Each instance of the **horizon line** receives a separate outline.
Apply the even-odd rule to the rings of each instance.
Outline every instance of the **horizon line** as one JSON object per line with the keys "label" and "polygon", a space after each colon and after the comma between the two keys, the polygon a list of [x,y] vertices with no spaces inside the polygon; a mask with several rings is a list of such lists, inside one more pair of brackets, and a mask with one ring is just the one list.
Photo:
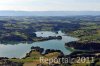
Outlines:
{"label": "horizon line", "polygon": [[[88,12],[89,11],[93,12],[94,11],[95,12],[97,10],[73,10],[75,12],[76,11],[77,12],[82,11],[80,12],[84,11]],[[26,11],[28,10],[0,10],[1,11],[21,11],[28,12]],[[68,12],[73,11],[71,10],[65,10],[67,11],[62,10],[64,12]],[[41,12],[39,11],[28,11],[29,12]],[[53,12],[53,10],[51,11],[48,10],[48,13],[49,12]],[[44,10],[45,11],[41,11],[42,12],[46,12],[47,10]],[[55,10],[54,10],[54,12],[58,12]],[[60,11],[61,10],[58,11],[59,13]],[[97,12],[99,12],[98,9]]]}

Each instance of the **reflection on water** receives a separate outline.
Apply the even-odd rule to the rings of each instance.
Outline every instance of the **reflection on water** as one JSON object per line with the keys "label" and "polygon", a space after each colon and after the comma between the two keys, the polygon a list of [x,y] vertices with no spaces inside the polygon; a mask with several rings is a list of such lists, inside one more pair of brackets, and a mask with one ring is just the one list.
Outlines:
{"label": "reflection on water", "polygon": [[68,54],[72,52],[70,51],[69,50],[65,48],[64,43],[65,45],[65,42],[75,41],[79,39],[68,36],[64,36],[64,32],[63,34],[60,30],[58,33],[46,31],[39,31],[41,32],[36,32],[36,33],[38,37],[42,36],[43,37],[54,36],[58,36],[58,35],[62,36],[62,40],[52,40],[40,42],[35,42],[31,44],[25,43],[16,44],[12,45],[10,44],[4,45],[6,44],[0,44],[0,57],[9,57],[10,58],[15,57],[19,58],[24,57],[26,53],[27,53],[32,49],[29,49],[33,46],[38,46],[45,49],[56,49],[60,50],[64,52],[64,54]]}

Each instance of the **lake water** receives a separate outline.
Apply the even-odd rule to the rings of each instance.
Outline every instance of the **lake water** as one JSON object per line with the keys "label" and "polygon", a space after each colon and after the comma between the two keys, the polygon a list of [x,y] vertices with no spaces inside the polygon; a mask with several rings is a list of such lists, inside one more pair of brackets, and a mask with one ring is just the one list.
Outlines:
{"label": "lake water", "polygon": [[10,44],[4,45],[6,44],[0,44],[0,57],[5,57],[14,58],[12,57],[20,58],[24,57],[26,54],[27,53],[32,49],[29,49],[33,46],[38,46],[45,49],[56,49],[60,50],[65,54],[69,54],[72,52],[66,48],[64,47],[66,46],[64,46],[66,42],[75,41],[79,39],[68,36],[64,36],[66,35],[60,31],[58,31],[58,33],[46,31],[39,31],[41,32],[36,32],[36,33],[38,37],[42,36],[43,37],[54,36],[58,36],[58,35],[62,36],[62,40],[53,40],[38,42],[33,42],[32,44],[24,43],[16,44],[12,45]]}

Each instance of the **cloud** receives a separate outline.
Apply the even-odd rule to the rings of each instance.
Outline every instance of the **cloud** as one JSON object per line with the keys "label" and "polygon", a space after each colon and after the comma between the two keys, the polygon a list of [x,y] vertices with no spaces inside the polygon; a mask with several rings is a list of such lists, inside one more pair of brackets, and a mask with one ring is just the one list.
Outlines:
{"label": "cloud", "polygon": [[0,0],[0,10],[18,10],[33,11],[74,11],[72,10],[76,11],[85,10],[83,11],[88,10],[100,10],[100,6],[99,3],[100,5],[100,0]]}

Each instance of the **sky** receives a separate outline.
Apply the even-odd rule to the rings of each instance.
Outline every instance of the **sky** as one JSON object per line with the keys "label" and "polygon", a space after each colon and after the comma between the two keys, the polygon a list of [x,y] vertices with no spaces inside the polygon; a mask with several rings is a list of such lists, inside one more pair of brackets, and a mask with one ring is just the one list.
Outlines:
{"label": "sky", "polygon": [[8,10],[23,11],[100,11],[100,0],[0,0],[0,10]]}

